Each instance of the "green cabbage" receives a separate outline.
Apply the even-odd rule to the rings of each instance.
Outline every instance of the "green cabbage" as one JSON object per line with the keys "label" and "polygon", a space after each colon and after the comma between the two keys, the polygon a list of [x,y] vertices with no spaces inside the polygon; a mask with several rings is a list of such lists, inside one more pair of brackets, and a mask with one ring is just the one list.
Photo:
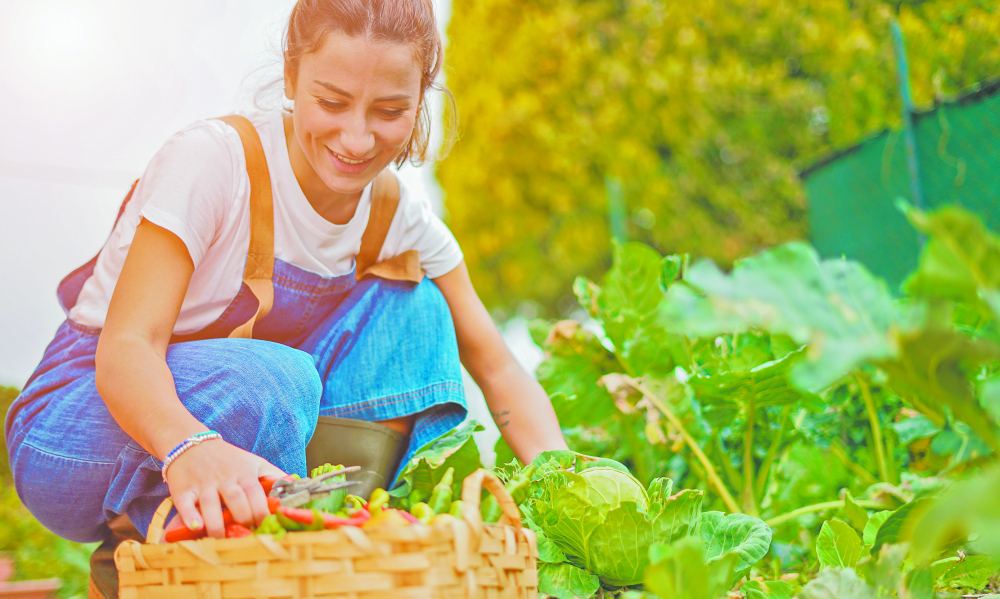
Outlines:
{"label": "green cabbage", "polygon": [[534,521],[554,544],[564,552],[569,563],[596,574],[602,583],[609,586],[626,586],[640,583],[649,560],[649,546],[657,542],[670,542],[696,529],[700,517],[703,492],[699,490],[685,490],[673,496],[669,495],[672,484],[667,479],[658,479],[649,486],[655,496],[651,499],[645,488],[632,476],[610,467],[590,467],[578,474],[565,471],[551,471],[536,482],[538,492],[533,503]]}

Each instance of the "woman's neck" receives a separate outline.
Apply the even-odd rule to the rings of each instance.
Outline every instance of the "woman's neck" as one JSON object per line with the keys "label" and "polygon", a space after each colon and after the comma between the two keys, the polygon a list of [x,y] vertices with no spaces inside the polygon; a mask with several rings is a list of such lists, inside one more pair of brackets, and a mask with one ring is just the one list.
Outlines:
{"label": "woman's neck", "polygon": [[347,224],[353,217],[363,192],[351,194],[343,194],[335,192],[328,187],[316,173],[304,154],[294,133],[294,128],[291,114],[284,114],[283,119],[285,139],[292,169],[300,188],[308,201],[315,211],[326,220],[335,224]]}

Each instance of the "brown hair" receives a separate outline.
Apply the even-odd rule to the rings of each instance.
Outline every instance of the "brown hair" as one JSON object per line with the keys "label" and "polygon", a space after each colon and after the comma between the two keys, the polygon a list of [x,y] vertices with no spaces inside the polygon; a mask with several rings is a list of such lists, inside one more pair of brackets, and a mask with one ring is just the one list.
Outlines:
{"label": "brown hair", "polygon": [[436,82],[443,63],[443,42],[437,28],[431,0],[298,0],[291,13],[283,50],[284,69],[295,82],[302,56],[316,51],[321,47],[326,35],[331,32],[340,32],[350,36],[364,36],[378,42],[389,42],[414,45],[416,62],[421,69],[421,95],[414,128],[408,143],[396,160],[396,165],[400,166],[408,160],[417,166],[426,160],[430,138],[431,122],[426,91],[430,89],[441,90],[446,99],[445,140],[439,159],[444,157],[454,140],[457,120],[454,98],[448,89]]}

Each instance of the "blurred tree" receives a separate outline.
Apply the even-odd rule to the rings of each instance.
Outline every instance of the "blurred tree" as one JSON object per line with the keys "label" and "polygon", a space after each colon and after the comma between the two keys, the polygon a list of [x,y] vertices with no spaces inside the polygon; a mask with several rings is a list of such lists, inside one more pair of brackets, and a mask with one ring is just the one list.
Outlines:
{"label": "blurred tree", "polygon": [[700,0],[691,3],[660,0],[476,0],[454,3],[450,27],[448,83],[461,107],[462,138],[438,169],[452,228],[464,248],[476,287],[488,306],[512,308],[527,298],[540,301],[551,315],[576,304],[565,299],[575,275],[603,273],[611,262],[607,189],[620,187],[624,196],[629,237],[651,244],[663,253],[686,252],[726,262],[805,233],[805,198],[796,170],[823,154],[899,122],[898,94],[889,24],[897,14],[907,38],[915,101],[921,105],[1000,73],[1000,10],[994,0],[883,1],[879,0]]}

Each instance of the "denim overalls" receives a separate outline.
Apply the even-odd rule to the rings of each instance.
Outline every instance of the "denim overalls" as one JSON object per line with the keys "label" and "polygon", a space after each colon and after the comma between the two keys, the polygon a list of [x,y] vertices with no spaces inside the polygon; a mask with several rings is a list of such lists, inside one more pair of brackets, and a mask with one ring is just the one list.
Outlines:
{"label": "denim overalls", "polygon": [[[417,448],[464,421],[466,408],[454,326],[447,303],[437,286],[427,277],[418,283],[370,277],[357,281],[354,273],[333,277],[321,276],[273,259],[273,308],[253,325],[253,339],[224,338],[256,313],[259,303],[246,283],[217,321],[196,334],[172,339],[166,357],[180,400],[193,416],[231,443],[264,458],[286,472],[306,475],[305,449],[320,415],[375,421],[417,414],[404,464]],[[16,489],[23,503],[49,530],[78,543],[100,541],[109,535],[107,522],[125,513],[139,531],[145,531],[157,506],[170,494],[160,475],[161,462],[136,443],[115,422],[95,387],[95,353],[100,331],[67,319],[59,328],[37,368],[6,416],[5,432]],[[60,303],[68,313],[97,258],[67,276],[59,287]],[[369,228],[377,211],[373,204]]]}

